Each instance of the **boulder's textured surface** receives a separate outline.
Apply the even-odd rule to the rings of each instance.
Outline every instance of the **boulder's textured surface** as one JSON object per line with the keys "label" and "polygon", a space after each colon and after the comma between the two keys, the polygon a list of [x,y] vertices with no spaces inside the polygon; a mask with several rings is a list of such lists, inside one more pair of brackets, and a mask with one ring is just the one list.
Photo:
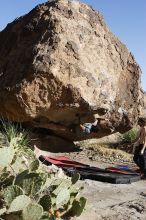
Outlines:
{"label": "boulder's textured surface", "polygon": [[139,104],[139,115],[143,117],[146,117],[146,92],[144,92],[141,88],[140,93],[139,98],[140,96],[139,101],[140,99]]}
{"label": "boulder's textured surface", "polygon": [[77,1],[61,0],[55,0],[39,5],[26,15],[17,19],[6,27],[0,34],[0,113],[3,118],[8,118],[15,121],[28,122],[37,127],[44,127],[49,129],[57,135],[72,140],[80,140],[93,137],[92,135],[84,135],[75,132],[71,128],[77,125],[79,122],[77,115],[78,114],[82,123],[87,122],[93,122],[95,117],[102,117],[109,120],[102,123],[100,131],[94,137],[99,137],[106,135],[111,133],[111,126],[113,131],[118,131],[123,132],[130,128],[137,120],[139,113],[144,108],[142,101],[143,95],[140,89],[140,77],[141,71],[134,58],[124,45],[110,32],[101,15],[90,7]]}

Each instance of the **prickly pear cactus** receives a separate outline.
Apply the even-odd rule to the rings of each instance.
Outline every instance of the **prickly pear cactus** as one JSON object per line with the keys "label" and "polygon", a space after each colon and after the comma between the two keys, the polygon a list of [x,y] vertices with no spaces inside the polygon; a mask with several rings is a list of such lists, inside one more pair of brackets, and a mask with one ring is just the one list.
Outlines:
{"label": "prickly pear cactus", "polygon": [[24,209],[22,213],[23,219],[24,220],[29,220],[27,219],[32,220],[40,220],[43,214],[43,210],[42,206],[39,206],[41,205],[34,203],[29,204],[25,209]]}
{"label": "prickly pear cactus", "polygon": [[72,205],[72,207],[70,211],[73,216],[80,216],[84,209],[86,204],[86,199],[83,197],[82,196],[79,200],[75,200]]}
{"label": "prickly pear cactus", "polygon": [[31,199],[27,196],[25,195],[22,195],[18,196],[14,199],[10,205],[10,208],[8,209],[8,213],[20,211],[24,209],[26,207],[31,203]]}
{"label": "prickly pear cactus", "polygon": [[0,148],[0,168],[2,168],[6,167],[10,165],[13,159],[15,152],[14,148],[12,147],[2,147],[4,148]]}
{"label": "prickly pear cactus", "polygon": [[67,204],[70,198],[70,193],[68,189],[67,188],[63,188],[58,194],[56,198],[56,205],[57,209],[64,207],[63,206],[64,204],[65,206],[66,202]]}
{"label": "prickly pear cactus", "polygon": [[75,173],[72,177],[71,180],[72,184],[75,184],[80,178],[80,174],[79,173]]}
{"label": "prickly pear cactus", "polygon": [[58,219],[63,218],[66,213],[69,213],[73,215],[79,216],[82,212],[85,206],[86,202],[85,198],[80,198],[76,200],[81,189],[76,187],[76,182],[80,179],[80,175],[78,174],[73,175],[72,178],[67,177],[64,175],[59,177],[53,173],[52,175],[48,172],[47,168],[40,164],[38,160],[35,156],[32,150],[30,155],[30,148],[27,149],[25,139],[25,135],[21,134],[11,127],[11,128],[7,130],[9,132],[7,139],[9,142],[9,146],[0,147],[0,195],[1,203],[0,215],[0,219],[11,220],[54,220]]}
{"label": "prickly pear cactus", "polygon": [[50,195],[44,195],[44,196],[40,198],[39,203],[42,207],[43,207],[44,211],[48,211],[51,207],[52,206],[51,197]]}
{"label": "prickly pear cactus", "polygon": [[7,206],[11,206],[10,205],[15,198],[20,195],[23,195],[23,190],[19,187],[15,185],[10,185],[12,186],[8,186],[8,187],[4,189],[2,194],[4,199]]}

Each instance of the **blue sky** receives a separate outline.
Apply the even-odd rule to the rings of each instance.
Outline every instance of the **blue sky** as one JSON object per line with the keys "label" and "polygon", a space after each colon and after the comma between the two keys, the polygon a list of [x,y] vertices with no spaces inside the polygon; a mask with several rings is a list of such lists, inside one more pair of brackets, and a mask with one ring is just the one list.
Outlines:
{"label": "blue sky", "polygon": [[[142,87],[146,92],[146,33],[146,0],[80,0],[83,2],[91,5],[102,13],[107,24],[111,30],[128,48],[134,55],[142,70]],[[40,3],[46,2],[45,0],[0,0],[0,30],[2,30],[8,23],[12,21],[16,18],[28,12],[35,6]]]}

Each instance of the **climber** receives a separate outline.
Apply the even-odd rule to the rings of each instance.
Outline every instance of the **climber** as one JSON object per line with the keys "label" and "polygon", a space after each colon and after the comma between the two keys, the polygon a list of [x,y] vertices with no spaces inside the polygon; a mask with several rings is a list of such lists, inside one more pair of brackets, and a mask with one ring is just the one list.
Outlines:
{"label": "climber", "polygon": [[139,118],[138,123],[138,124],[140,127],[140,131],[138,137],[134,140],[132,144],[133,144],[137,145],[135,150],[133,159],[134,161],[140,169],[141,175],[144,177],[146,177],[146,118]]}
{"label": "climber", "polygon": [[84,132],[82,133],[89,134],[96,134],[100,131],[102,130],[107,131],[111,134],[112,133],[114,132],[114,129],[112,125],[108,119],[106,118],[96,118],[94,122],[92,123],[85,123],[83,124],[79,123],[80,127],[80,129]]}
{"label": "climber", "polygon": [[78,117],[78,123],[80,131],[82,131],[83,134],[97,134],[100,130],[105,129],[105,130],[109,130],[111,134],[113,132],[113,128],[111,124],[107,118],[100,118],[102,117],[95,118],[95,120],[92,124],[91,122],[89,123],[81,123],[80,120],[80,115],[78,114],[75,115]]}
{"label": "climber", "polygon": [[100,129],[100,125],[99,127],[100,123],[100,121],[97,117],[93,123],[87,123],[81,124],[80,122],[80,127],[82,131],[86,134],[97,133]]}

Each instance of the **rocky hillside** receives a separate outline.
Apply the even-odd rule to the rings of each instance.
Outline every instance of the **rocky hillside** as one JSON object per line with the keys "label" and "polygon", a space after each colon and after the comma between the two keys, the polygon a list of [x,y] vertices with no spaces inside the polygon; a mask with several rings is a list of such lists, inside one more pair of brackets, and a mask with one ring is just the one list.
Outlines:
{"label": "rocky hillside", "polygon": [[74,128],[79,122],[79,116],[81,122],[93,122],[95,117],[103,117],[103,122],[99,132],[94,137],[101,137],[109,134],[115,131],[123,132],[127,130],[137,122],[138,116],[145,106],[143,99],[144,95],[141,91],[140,79],[141,71],[133,56],[128,50],[110,31],[106,25],[101,14],[90,7],[77,1],[61,0],[55,0],[39,5],[27,14],[17,19],[8,25],[0,34],[0,113],[3,118],[8,118],[14,121],[26,122],[32,126],[38,127],[47,128],[54,134],[69,140],[82,140],[88,138],[93,138],[93,135],[84,135],[74,132]]}

